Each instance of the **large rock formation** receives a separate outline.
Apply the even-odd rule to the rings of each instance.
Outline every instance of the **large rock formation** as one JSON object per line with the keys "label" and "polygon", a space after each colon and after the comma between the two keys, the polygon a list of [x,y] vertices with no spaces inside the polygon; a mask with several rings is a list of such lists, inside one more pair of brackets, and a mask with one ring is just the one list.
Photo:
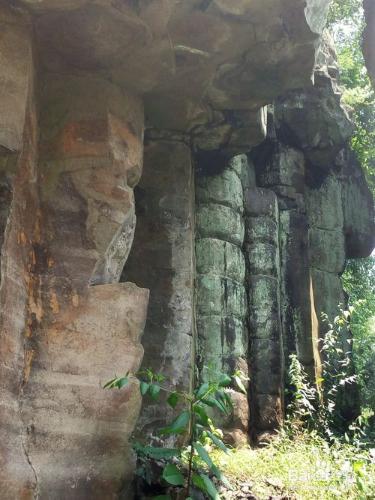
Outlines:
{"label": "large rock formation", "polygon": [[[134,463],[128,440],[135,427],[141,407],[136,382],[119,392],[103,391],[102,384],[113,375],[138,369],[145,349],[144,364],[167,374],[171,385],[187,389],[196,377],[204,378],[206,365],[225,370],[241,369],[250,375],[248,397],[234,391],[235,412],[226,425],[232,441],[240,442],[276,427],[283,418],[283,379],[288,353],[296,351],[312,377],[319,358],[314,340],[324,334],[319,312],[334,314],[337,304],[345,300],[339,277],[347,257],[367,256],[373,247],[373,204],[360,167],[345,146],[352,127],[340,103],[333,50],[319,40],[330,0],[17,0],[0,4],[0,203],[1,287],[0,292],[0,498],[5,499],[96,499],[132,498],[129,489]],[[164,407],[146,402],[138,422],[138,431],[151,433],[169,416]]]}

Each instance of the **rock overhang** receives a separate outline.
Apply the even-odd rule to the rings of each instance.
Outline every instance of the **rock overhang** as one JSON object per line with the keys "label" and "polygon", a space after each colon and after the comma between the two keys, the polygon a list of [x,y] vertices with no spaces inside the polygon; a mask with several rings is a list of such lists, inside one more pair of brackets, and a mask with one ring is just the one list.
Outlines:
{"label": "rock overhang", "polygon": [[[69,0],[24,0],[20,3],[31,12],[34,21],[41,71],[55,73],[92,72],[142,96],[145,103],[146,125],[188,132],[224,124],[233,128],[226,115],[236,113],[247,114],[245,121],[250,144],[263,138],[260,109],[288,89],[303,87],[311,82],[319,37],[324,26],[329,0],[310,1],[294,0],[230,0],[151,0],[101,0],[73,2]],[[240,153],[245,148],[226,143],[228,137],[224,134],[222,145]],[[200,149],[214,149],[209,140],[205,146],[201,140]]]}

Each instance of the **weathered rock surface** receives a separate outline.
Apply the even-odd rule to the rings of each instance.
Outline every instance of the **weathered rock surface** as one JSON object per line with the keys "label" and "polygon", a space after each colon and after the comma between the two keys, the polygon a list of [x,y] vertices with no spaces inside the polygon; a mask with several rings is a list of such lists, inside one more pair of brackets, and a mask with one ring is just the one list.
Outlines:
{"label": "weathered rock surface", "polygon": [[[204,380],[215,372],[232,373],[240,368],[247,376],[248,336],[246,320],[247,304],[245,283],[246,267],[243,246],[245,229],[244,222],[243,180],[247,167],[246,157],[238,156],[221,172],[214,174],[198,169],[196,176],[196,226],[195,239],[196,269],[196,312],[197,342],[198,346],[197,359],[200,376]],[[232,396],[235,402],[235,408],[232,421],[226,425],[232,429],[232,440],[236,443],[247,442],[249,415],[247,397],[238,393]]]}
{"label": "weathered rock surface", "polygon": [[[136,382],[120,392],[103,391],[101,387],[109,377],[138,369],[145,349],[144,364],[165,373],[171,386],[188,389],[195,376],[203,378],[207,364],[229,371],[239,368],[250,376],[247,395],[232,390],[236,411],[226,424],[232,442],[243,442],[256,433],[273,430],[283,418],[283,381],[287,355],[296,351],[312,377],[319,360],[314,339],[324,334],[319,312],[334,313],[339,301],[344,301],[340,278],[346,258],[367,256],[373,248],[373,205],[363,174],[345,146],[353,127],[340,103],[334,49],[320,41],[329,0],[92,0],[19,0],[0,4],[0,234],[1,256],[0,319],[0,498],[5,499],[99,499],[131,498],[130,483],[134,468],[129,438],[135,427],[141,404]],[[145,401],[138,424],[138,434],[151,434],[170,417],[164,406]]]}
{"label": "weathered rock surface", "polygon": [[281,337],[279,253],[279,213],[276,194],[270,190],[255,187],[248,187],[245,192],[246,236],[245,252],[247,260],[247,279],[249,304],[248,308],[250,348],[249,364],[250,368],[250,402],[252,406],[252,430],[256,429],[260,431],[274,429],[282,419],[282,398],[283,362]]}
{"label": "weathered rock surface", "polygon": [[[233,119],[245,121],[245,128],[257,127],[259,121],[258,112],[260,105],[268,103],[278,94],[289,88],[308,83],[314,62],[317,39],[322,30],[329,0],[310,0],[307,6],[300,0],[255,1],[245,0],[230,2],[218,0],[206,1],[199,0],[178,2],[174,0],[132,1],[116,2],[112,0],[82,1],[21,0],[23,4],[35,13],[37,41],[42,66],[51,72],[59,72],[60,67],[70,66],[78,70],[96,71],[114,83],[144,94],[148,120],[156,127],[187,130],[206,124],[212,127],[230,127]],[[225,133],[221,140],[226,145],[228,138]],[[241,147],[248,147],[249,135]],[[236,118],[230,114],[229,110],[235,110]]]}
{"label": "weathered rock surface", "polygon": [[[132,251],[123,273],[123,279],[133,281],[151,290],[150,301],[143,341],[145,348],[144,366],[152,368],[156,373],[161,372],[167,377],[167,382],[173,387],[188,390],[191,381],[190,366],[194,358],[193,341],[193,249],[194,245],[193,234],[194,221],[193,208],[193,174],[190,149],[185,143],[162,137],[146,140],[144,159],[144,170],[140,185],[136,188],[137,210],[137,229]],[[164,405],[147,401],[138,424],[140,434],[155,432],[155,425],[162,423],[171,416]]]}
{"label": "weathered rock surface", "polygon": [[338,69],[332,42],[327,32],[325,31],[322,43],[317,53],[316,64],[314,75],[314,85],[298,91],[290,92],[276,101],[275,106],[275,127],[282,142],[303,151],[307,161],[321,168],[328,167],[335,159],[342,147],[352,134],[353,126],[344,107],[340,103],[341,95],[337,83]]}
{"label": "weathered rock surface", "polygon": [[9,207],[2,247],[0,376],[1,382],[1,498],[115,498],[133,474],[133,458],[128,442],[139,413],[140,399],[136,383],[119,394],[104,391],[101,386],[116,373],[137,370],[143,355],[140,339],[146,318],[148,291],[129,283],[118,284],[132,242],[135,224],[133,188],[141,173],[143,158],[143,106],[139,99],[95,75],[78,76],[66,73],[63,78],[42,73],[34,74],[30,33],[30,18],[6,11],[3,18],[10,34],[3,39],[6,55],[10,42],[18,57],[16,65],[8,57],[9,73],[2,67],[7,79],[3,86],[10,94],[0,95],[6,105],[1,119],[2,174],[7,180]]}

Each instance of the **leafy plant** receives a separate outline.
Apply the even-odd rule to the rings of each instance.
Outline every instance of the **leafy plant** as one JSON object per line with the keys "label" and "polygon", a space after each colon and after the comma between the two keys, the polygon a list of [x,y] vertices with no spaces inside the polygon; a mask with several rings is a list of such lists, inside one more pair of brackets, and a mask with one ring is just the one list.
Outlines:
{"label": "leafy plant", "polygon": [[348,262],[344,273],[342,277],[344,288],[349,296],[349,302],[352,306],[351,319],[350,323],[353,334],[353,356],[360,390],[361,404],[362,409],[365,413],[369,409],[375,409],[375,292],[375,256],[364,259],[352,260]]}
{"label": "leafy plant", "polygon": [[224,468],[229,480],[233,485],[246,483],[251,485],[251,493],[257,498],[286,498],[302,500],[333,500],[343,498],[350,500],[367,500],[375,498],[375,449],[362,449],[344,442],[328,442],[314,431],[302,430],[291,435],[283,428],[274,439],[261,447],[254,448],[246,447],[230,450],[228,455],[216,450],[214,457],[217,464]]}
{"label": "leafy plant", "polygon": [[[375,90],[372,85],[367,74],[362,51],[362,37],[365,24],[362,0],[332,0],[330,10],[328,27],[332,34],[337,48],[338,61],[340,68],[340,82],[343,87],[343,101],[351,110],[351,117],[355,125],[355,132],[351,141],[351,147],[359,160],[365,174],[370,189],[375,195]],[[357,383],[359,387],[362,413],[367,414],[369,410],[375,408],[375,256],[362,259],[348,260],[342,279],[344,287],[349,296],[349,304],[354,307],[351,312],[351,330],[353,334],[353,358],[357,376]],[[375,422],[373,428],[375,432]]]}
{"label": "leafy plant", "polygon": [[351,147],[360,162],[367,179],[370,189],[375,193],[375,116],[374,112],[375,102],[375,92],[367,74],[362,51],[362,35],[365,24],[362,5],[362,0],[332,0],[328,20],[328,27],[334,39],[337,50],[337,56],[340,69],[340,82],[343,87],[343,101],[351,111],[351,117],[355,126],[355,131],[351,141]]}
{"label": "leafy plant", "polygon": [[291,354],[289,358],[290,362],[288,374],[288,386],[286,395],[290,402],[287,408],[287,412],[286,427],[293,433],[303,428],[310,430],[316,428],[317,411],[319,400],[319,394],[317,388],[309,382],[307,375],[298,359],[297,354]]}
{"label": "leafy plant", "polygon": [[[232,410],[232,403],[228,387],[235,384],[242,391],[246,392],[242,381],[246,379],[239,371],[232,375],[220,374],[202,383],[190,392],[180,391],[173,391],[161,384],[167,379],[161,374],[155,374],[151,369],[145,369],[133,375],[128,373],[121,377],[116,377],[105,384],[104,388],[113,389],[120,389],[126,386],[131,378],[135,378],[139,380],[140,391],[142,396],[149,395],[152,399],[158,400],[161,393],[167,393],[167,404],[174,410],[178,411],[174,419],[166,426],[159,430],[160,436],[167,437],[174,436],[179,444],[174,448],[146,446],[137,443],[133,446],[144,464],[153,459],[162,459],[167,462],[161,474],[162,479],[168,484],[177,487],[184,487],[184,498],[189,499],[194,497],[194,488],[198,489],[210,498],[216,500],[220,498],[214,483],[210,478],[209,473],[228,486],[228,482],[211,457],[212,450],[219,449],[227,454],[228,450],[222,439],[222,432],[216,428],[213,422],[214,410],[228,416]],[[147,479],[147,468],[143,467],[142,474]],[[167,494],[164,499],[170,498]]]}
{"label": "leafy plant", "polygon": [[331,27],[331,26],[339,23],[341,24],[351,22],[361,16],[362,0],[332,0],[328,17],[328,26]]}
{"label": "leafy plant", "polygon": [[[348,422],[345,413],[346,399],[350,393],[349,388],[355,384],[357,377],[353,372],[351,349],[352,340],[349,334],[349,323],[350,311],[340,310],[340,314],[334,318],[333,323],[329,322],[327,315],[322,315],[328,326],[328,330],[325,335],[320,341],[320,349],[322,357],[322,363],[321,376],[316,385],[311,384],[300,362],[295,354],[291,355],[288,375],[289,385],[287,396],[290,402],[287,408],[287,416],[286,427],[290,429],[292,433],[297,429],[305,429],[318,432],[318,434],[331,441],[338,439],[344,435],[348,441],[350,432],[354,430],[354,422]],[[351,400],[349,406],[353,405]]]}

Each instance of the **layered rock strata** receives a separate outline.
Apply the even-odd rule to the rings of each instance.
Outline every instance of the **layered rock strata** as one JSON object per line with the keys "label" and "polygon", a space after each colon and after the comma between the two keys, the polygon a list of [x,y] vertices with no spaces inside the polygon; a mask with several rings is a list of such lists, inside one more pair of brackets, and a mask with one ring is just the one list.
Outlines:
{"label": "layered rock strata", "polygon": [[[231,373],[240,369],[247,376],[248,336],[246,315],[247,303],[245,283],[246,269],[243,247],[245,230],[244,219],[243,180],[247,166],[246,157],[238,156],[221,173],[208,173],[198,167],[196,173],[195,206],[196,229],[195,234],[196,296],[197,360],[201,380],[206,380],[218,373]],[[246,441],[249,419],[247,397],[236,391],[231,395],[236,405],[232,421],[226,425],[232,428],[232,437],[235,442]]]}
{"label": "layered rock strata", "polygon": [[[0,4],[0,203],[1,285],[0,292],[0,498],[95,499],[131,498],[130,485],[135,463],[128,440],[135,427],[141,404],[136,382],[119,392],[103,391],[102,384],[116,374],[138,370],[143,354],[140,338],[144,329],[145,365],[165,373],[171,386],[188,389],[196,375],[203,378],[205,365],[230,371],[238,367],[251,376],[247,396],[232,390],[236,410],[228,425],[233,442],[244,442],[248,435],[274,429],[282,419],[284,367],[289,353],[296,352],[312,375],[318,360],[314,339],[324,334],[319,312],[333,313],[338,302],[344,299],[339,277],[346,258],[369,255],[373,245],[372,202],[361,170],[345,147],[352,126],[340,104],[334,53],[327,43],[318,51],[329,0],[210,0],[78,0],[17,0]],[[138,424],[139,434],[151,433],[169,418],[164,406],[146,401]],[[311,79],[315,62],[315,84]]]}
{"label": "layered rock strata", "polygon": [[[143,176],[139,185],[136,189],[137,210],[137,228],[132,251],[123,273],[123,279],[133,281],[151,290],[150,300],[143,342],[145,349],[144,366],[152,368],[155,373],[163,373],[171,387],[188,390],[191,382],[191,366],[194,362],[193,333],[194,251],[194,193],[193,170],[190,147],[184,142],[182,137],[150,130],[146,139]],[[162,426],[171,415],[164,404],[147,400],[138,425],[140,436],[146,431],[150,434],[155,434],[156,426]]]}
{"label": "layered rock strata", "polygon": [[[1,498],[113,498],[133,476],[133,457],[127,442],[139,413],[140,399],[136,382],[120,393],[104,391],[101,386],[116,373],[138,369],[143,353],[140,338],[146,318],[148,291],[129,283],[118,283],[132,242],[135,225],[133,188],[141,173],[143,158],[143,105],[139,99],[98,76],[65,74],[59,77],[34,72],[30,19],[8,11],[7,30],[13,30],[12,51],[17,50],[17,64],[27,73],[20,78],[14,70],[13,58],[9,58],[9,75],[3,65],[1,70],[7,78],[5,88],[17,102],[10,113],[3,113],[2,144],[5,149],[4,175],[8,176],[11,193],[2,250],[0,379],[1,383]],[[1,98],[11,105],[13,100],[2,94]],[[6,36],[1,42],[8,48],[8,40]],[[14,173],[6,168],[15,164]]]}
{"label": "layered rock strata", "polygon": [[251,433],[253,437],[256,432],[266,431],[275,429],[282,420],[283,414],[283,365],[280,305],[281,284],[280,279],[280,265],[279,234],[280,226],[279,209],[275,193],[271,190],[258,188],[255,183],[245,191],[245,201],[246,241],[245,250],[247,269],[249,344],[249,357],[251,424]]}

